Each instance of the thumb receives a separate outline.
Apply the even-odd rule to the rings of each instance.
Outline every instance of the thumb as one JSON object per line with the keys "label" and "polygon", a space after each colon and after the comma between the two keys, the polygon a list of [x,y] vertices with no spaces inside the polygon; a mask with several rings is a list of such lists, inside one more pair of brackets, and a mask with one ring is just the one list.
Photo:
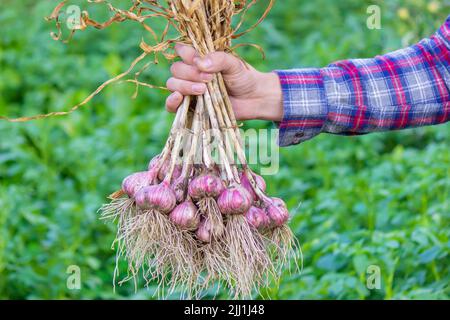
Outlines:
{"label": "thumb", "polygon": [[244,66],[243,62],[234,56],[230,54],[223,52],[214,52],[209,54],[204,57],[195,57],[193,61],[194,63],[200,71],[208,73],[214,73],[221,72],[225,75],[237,74],[244,70]]}

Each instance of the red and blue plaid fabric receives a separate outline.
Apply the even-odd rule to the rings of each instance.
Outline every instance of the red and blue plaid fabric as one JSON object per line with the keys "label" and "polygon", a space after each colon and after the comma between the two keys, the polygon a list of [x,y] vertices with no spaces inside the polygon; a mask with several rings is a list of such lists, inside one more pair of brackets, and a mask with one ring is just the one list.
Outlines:
{"label": "red and blue plaid fabric", "polygon": [[355,135],[378,131],[392,130],[444,123],[450,120],[450,15],[443,26],[432,36],[410,47],[370,59],[355,59],[336,62],[324,68],[313,68],[278,71],[284,98],[284,118],[278,125],[280,130],[279,141],[280,146],[297,144],[312,138],[322,132],[347,135]]}

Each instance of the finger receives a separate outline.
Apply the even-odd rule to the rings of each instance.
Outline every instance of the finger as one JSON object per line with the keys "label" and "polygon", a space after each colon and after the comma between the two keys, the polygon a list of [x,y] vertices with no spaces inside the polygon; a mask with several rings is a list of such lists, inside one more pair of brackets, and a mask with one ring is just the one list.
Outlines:
{"label": "finger", "polygon": [[213,76],[212,74],[201,72],[197,67],[189,65],[183,62],[176,62],[171,66],[170,70],[174,78],[196,82],[208,82],[212,80]]}
{"label": "finger", "polygon": [[214,52],[209,54],[203,58],[199,57],[194,57],[193,60],[195,65],[200,71],[208,73],[212,73],[221,72],[224,74],[235,74],[240,72],[244,69],[244,65],[242,61],[230,54],[223,52]]}
{"label": "finger", "polygon": [[177,111],[178,108],[181,104],[183,100],[183,96],[181,93],[177,92],[173,92],[166,100],[166,110],[173,113]]}
{"label": "finger", "polygon": [[197,52],[193,47],[182,44],[177,43],[175,46],[175,51],[186,64],[192,65],[194,62],[193,63],[194,58],[198,56]]}
{"label": "finger", "polygon": [[206,89],[206,84],[202,83],[198,83],[184,80],[178,79],[172,77],[167,81],[166,85],[169,90],[173,92],[177,91],[183,95],[200,95],[205,93]]}

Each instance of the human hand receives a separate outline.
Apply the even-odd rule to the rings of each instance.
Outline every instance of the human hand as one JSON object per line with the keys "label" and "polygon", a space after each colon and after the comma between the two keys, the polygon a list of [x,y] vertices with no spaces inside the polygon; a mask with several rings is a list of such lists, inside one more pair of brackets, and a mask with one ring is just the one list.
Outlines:
{"label": "human hand", "polygon": [[212,80],[214,73],[222,73],[232,104],[236,118],[240,120],[248,120],[257,119],[275,121],[281,121],[283,117],[282,92],[278,76],[274,73],[263,73],[244,63],[233,55],[222,52],[215,52],[201,58],[193,47],[177,44],[175,50],[182,60],[174,63],[171,67],[172,76],[167,82],[166,86],[173,93],[166,99],[166,109],[170,112],[175,112],[182,102],[184,95],[202,95],[207,89],[206,83]]}

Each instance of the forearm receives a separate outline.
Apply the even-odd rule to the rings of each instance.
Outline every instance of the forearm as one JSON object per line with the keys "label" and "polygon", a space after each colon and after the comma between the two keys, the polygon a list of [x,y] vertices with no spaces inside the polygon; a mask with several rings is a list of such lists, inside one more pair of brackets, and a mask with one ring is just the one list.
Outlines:
{"label": "forearm", "polygon": [[313,137],[322,132],[350,135],[379,131],[401,129],[442,123],[450,120],[450,23],[448,18],[447,21],[435,35],[413,46],[371,59],[357,59],[338,62],[324,68],[318,68],[277,71],[283,94],[283,120],[279,123],[280,133],[280,146],[300,143]]}

